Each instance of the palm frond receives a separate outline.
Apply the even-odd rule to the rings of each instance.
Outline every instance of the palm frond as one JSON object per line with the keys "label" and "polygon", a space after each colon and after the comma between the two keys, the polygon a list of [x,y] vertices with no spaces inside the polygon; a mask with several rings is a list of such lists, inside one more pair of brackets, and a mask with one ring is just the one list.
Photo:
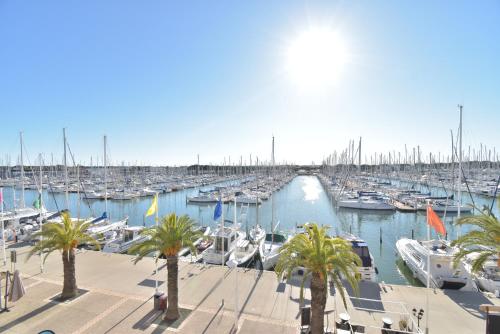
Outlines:
{"label": "palm frond", "polygon": [[289,276],[293,270],[299,267],[304,267],[307,273],[316,274],[323,280],[322,282],[327,288],[329,276],[337,287],[345,303],[345,298],[340,276],[344,277],[356,293],[358,293],[357,276],[357,266],[361,264],[361,260],[358,255],[353,252],[350,244],[345,240],[338,238],[332,238],[327,235],[328,227],[320,227],[316,224],[312,223],[306,223],[304,227],[305,232],[294,236],[291,240],[282,247],[280,251],[280,257],[274,271],[281,280],[285,274]]}
{"label": "palm frond", "polygon": [[196,252],[194,241],[201,237],[202,233],[196,229],[194,221],[186,215],[180,216],[175,215],[175,213],[172,213],[167,216],[162,217],[160,225],[144,229],[141,233],[144,235],[149,236],[149,240],[142,242],[131,247],[128,254],[136,254],[137,256],[134,261],[136,263],[151,253],[157,252],[166,256],[177,256],[178,252],[184,247],[189,247],[191,251]]}

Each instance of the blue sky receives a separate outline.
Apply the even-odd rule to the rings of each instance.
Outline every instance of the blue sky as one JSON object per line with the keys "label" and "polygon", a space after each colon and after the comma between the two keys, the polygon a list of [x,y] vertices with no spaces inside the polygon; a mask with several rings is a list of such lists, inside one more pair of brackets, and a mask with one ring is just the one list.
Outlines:
{"label": "blue sky", "polygon": [[[500,143],[500,3],[496,1],[398,1],[140,1],[5,1],[0,2],[0,160],[9,154],[14,162],[18,155],[18,131],[24,131],[26,148],[32,161],[40,151],[49,161],[51,152],[58,161],[62,154],[62,128],[66,126],[70,146],[78,161],[86,162],[101,154],[102,136],[108,134],[111,161],[147,164],[194,164],[198,152],[202,163],[216,163],[231,155],[232,161],[251,155],[265,161],[270,158],[272,134],[276,137],[276,159],[302,163],[319,162],[326,154],[345,148],[351,138],[363,137],[364,153],[399,151],[418,145],[425,151],[450,153],[450,130],[458,127],[457,103],[464,104],[464,146],[485,144],[491,147]],[[350,57],[332,84],[313,91],[303,89],[292,81],[285,68],[288,47],[301,33],[312,27],[324,27],[335,31],[343,40]]]}

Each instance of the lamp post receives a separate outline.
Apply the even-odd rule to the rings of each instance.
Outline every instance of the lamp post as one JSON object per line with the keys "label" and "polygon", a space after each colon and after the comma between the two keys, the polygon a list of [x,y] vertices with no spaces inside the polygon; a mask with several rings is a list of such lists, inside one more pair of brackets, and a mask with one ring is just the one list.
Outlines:
{"label": "lamp post", "polygon": [[417,319],[417,325],[418,329],[420,327],[419,323],[423,316],[424,312],[424,310],[422,309],[419,310],[417,315],[417,309],[415,308],[414,307],[412,311],[415,318],[416,317]]}

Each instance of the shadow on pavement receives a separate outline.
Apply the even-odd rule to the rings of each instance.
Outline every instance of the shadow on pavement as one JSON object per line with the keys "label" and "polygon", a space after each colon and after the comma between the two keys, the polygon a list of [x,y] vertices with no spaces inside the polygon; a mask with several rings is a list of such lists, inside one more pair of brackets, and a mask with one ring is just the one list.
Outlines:
{"label": "shadow on pavement", "polygon": [[485,315],[478,309],[481,304],[486,304],[493,305],[493,303],[480,292],[469,291],[449,290],[446,289],[442,292],[458,305],[470,314],[478,318],[485,319]]}
{"label": "shadow on pavement", "polygon": [[148,328],[162,313],[163,312],[159,311],[153,309],[145,315],[137,322],[133,325],[133,329],[139,329],[144,330]]}
{"label": "shadow on pavement", "polygon": [[8,323],[1,326],[0,329],[0,333],[8,333],[11,328],[23,322],[28,321],[33,317],[37,316],[46,311],[57,305],[57,303],[51,302],[48,303],[30,312],[15,319]]}
{"label": "shadow on pavement", "polygon": [[[378,283],[374,282],[364,281],[360,281],[358,285],[359,289],[359,294],[357,295],[347,281],[343,281],[343,284],[350,298],[351,302],[355,308],[361,308],[370,309],[374,311],[378,311],[382,312],[386,310],[385,309],[381,299],[380,287]],[[364,300],[366,299],[372,299],[370,300]]]}
{"label": "shadow on pavement", "polygon": [[119,321],[106,331],[105,334],[108,333],[110,333],[112,331],[120,324],[126,319],[133,314],[142,307],[151,299],[154,297],[152,296],[151,296],[133,310],[126,315]]}

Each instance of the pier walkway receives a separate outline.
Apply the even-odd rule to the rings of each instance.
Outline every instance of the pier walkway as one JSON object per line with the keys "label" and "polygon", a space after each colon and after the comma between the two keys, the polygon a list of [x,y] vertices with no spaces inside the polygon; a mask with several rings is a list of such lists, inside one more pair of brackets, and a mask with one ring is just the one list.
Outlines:
{"label": "pier walkway", "polygon": [[[58,334],[87,333],[231,333],[234,325],[235,277],[238,276],[238,306],[240,313],[238,334],[265,333],[298,333],[300,319],[299,312],[299,284],[295,278],[290,284],[278,283],[275,273],[240,269],[236,272],[226,267],[202,265],[179,262],[179,295],[180,305],[190,315],[176,328],[171,328],[161,321],[161,315],[153,311],[154,275],[154,263],[152,258],[145,259],[136,265],[132,263],[132,256],[89,251],[82,251],[77,254],[76,261],[78,288],[89,291],[69,303],[56,303],[50,299],[62,292],[62,263],[59,252],[49,256],[41,274],[39,257],[35,256],[27,262],[24,261],[28,247],[19,247],[17,268],[21,272],[26,290],[26,295],[16,303],[9,303],[9,312],[0,313],[0,333],[36,333],[43,329],[52,329]],[[485,303],[500,304],[499,299],[490,299],[479,293],[436,290],[430,293],[430,333],[483,333],[485,328],[484,314],[478,312],[478,306]],[[425,308],[425,289],[421,288],[392,285],[381,286],[377,284],[362,284],[362,297],[378,299],[382,302],[368,307],[388,311],[392,301],[403,301],[408,310]],[[367,307],[363,300],[348,300],[348,311],[353,323],[380,326],[382,313],[365,311],[354,307]],[[329,295],[327,303],[328,325],[332,328],[334,311],[345,312],[338,292],[335,296]],[[159,263],[160,290],[166,291],[166,267],[164,262]],[[368,327],[366,333],[379,333],[381,331]],[[399,319],[395,310],[392,318],[397,326]],[[0,270],[10,270],[11,264],[9,263]]]}

